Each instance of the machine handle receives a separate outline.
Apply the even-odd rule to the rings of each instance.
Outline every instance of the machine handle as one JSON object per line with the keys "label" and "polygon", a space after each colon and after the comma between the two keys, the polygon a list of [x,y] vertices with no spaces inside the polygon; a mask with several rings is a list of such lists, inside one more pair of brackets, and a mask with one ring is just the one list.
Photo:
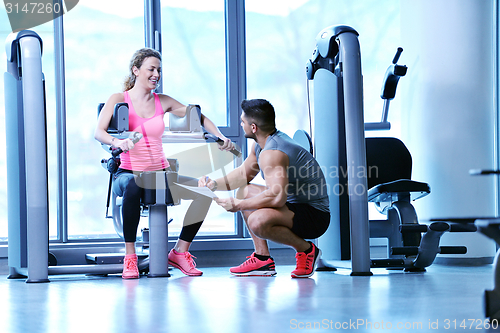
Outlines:
{"label": "machine handle", "polygon": [[[224,141],[220,138],[216,136],[211,134],[206,133],[205,132],[204,137],[206,140],[212,140],[216,142],[220,145],[223,145]],[[229,151],[235,155],[235,156],[240,157],[242,153],[241,152],[236,146],[235,148]]]}
{"label": "machine handle", "polygon": [[395,57],[393,59],[392,63],[395,64],[396,64],[399,59],[400,56],[403,50],[403,48],[399,47],[398,47]]}
{"label": "machine handle", "polygon": [[[140,139],[144,138],[143,137],[142,133],[138,132],[131,132],[131,137],[129,137],[135,145]],[[112,153],[111,153],[113,157],[115,157],[122,153],[124,151],[120,148],[113,150]]]}

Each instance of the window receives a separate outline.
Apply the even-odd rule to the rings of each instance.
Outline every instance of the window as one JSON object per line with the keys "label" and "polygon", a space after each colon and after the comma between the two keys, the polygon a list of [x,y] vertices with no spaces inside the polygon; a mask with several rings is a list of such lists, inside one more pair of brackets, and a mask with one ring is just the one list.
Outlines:
{"label": "window", "polygon": [[100,164],[100,159],[110,157],[93,137],[97,119],[97,105],[106,101],[111,94],[122,91],[123,80],[128,74],[129,61],[135,51],[144,46],[144,33],[143,4],[139,2],[134,6],[124,6],[118,1],[104,1],[80,0],[77,6],[64,17],[66,83],[66,112],[68,187],[68,233],[69,239],[117,237],[111,220],[105,219],[106,200],[109,178],[109,174]]}
{"label": "window", "polygon": [[[246,0],[246,42],[247,58],[248,98],[266,98],[274,105],[277,115],[277,127],[291,136],[299,129],[309,131],[309,124],[305,67],[306,62],[311,56],[316,45],[315,38],[322,29],[334,25],[347,25],[352,27],[358,32],[361,49],[362,70],[364,78],[364,101],[365,121],[370,122],[380,121],[383,103],[379,95],[386,68],[390,65],[399,44],[399,2],[387,0],[341,1],[306,0],[286,0],[278,1]],[[394,132],[398,131],[399,110],[396,97],[389,113],[389,119],[393,124]]]}
{"label": "window", "polygon": [[[309,132],[309,124],[307,85],[305,70],[306,61],[310,58],[316,45],[315,39],[320,31],[327,27],[337,25],[347,25],[352,27],[358,32],[361,51],[364,97],[364,114],[366,122],[380,122],[382,114],[383,100],[379,97],[386,69],[391,63],[397,49],[400,45],[399,33],[400,29],[399,2],[390,0],[336,1],[312,0],[285,0],[279,1],[247,0],[245,4],[246,8],[246,34],[248,98],[266,98],[275,106],[277,117],[276,122],[279,129],[291,136],[299,129]],[[388,131],[367,132],[366,136],[400,136],[400,103],[397,94],[390,107],[389,119],[392,129]],[[374,206],[370,205],[370,215],[379,215]],[[404,65],[404,51],[399,63]],[[311,90],[310,99],[314,98]]]}
{"label": "window", "polygon": [[163,92],[177,99],[184,104],[200,104],[203,113],[207,115],[217,126],[227,126],[226,88],[225,33],[224,0],[209,0],[203,1],[188,0],[184,1],[162,1],[162,38]]}
{"label": "window", "polygon": [[[163,93],[167,94],[185,104],[199,104],[204,114],[220,127],[228,127],[226,87],[226,50],[224,4],[224,0],[212,0],[202,1],[191,0],[187,1],[162,1],[162,51]],[[168,157],[179,156],[180,174],[197,178],[206,174],[213,178],[221,177],[224,172],[229,172],[235,165],[229,152],[222,154],[210,161],[205,158],[196,159],[197,154],[207,154],[209,149],[205,143],[201,145],[176,143],[163,145]],[[212,204],[207,217],[198,235],[234,235],[237,229],[235,221],[235,215],[227,212],[217,205]],[[184,215],[189,205],[183,204],[169,208],[169,218],[173,218],[173,222],[169,227],[169,236],[175,236],[180,232]],[[224,168],[211,168],[211,162],[222,159],[228,159]],[[230,193],[220,192],[219,196],[226,196]],[[209,151],[217,152],[216,148]]]}

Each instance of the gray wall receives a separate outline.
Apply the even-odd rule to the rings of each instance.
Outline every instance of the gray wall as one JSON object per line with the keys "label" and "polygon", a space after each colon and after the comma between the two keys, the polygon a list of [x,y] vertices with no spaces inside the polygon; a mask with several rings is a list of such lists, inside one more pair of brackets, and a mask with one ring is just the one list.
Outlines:
{"label": "gray wall", "polygon": [[[495,50],[495,0],[421,0],[417,1],[401,0],[401,38],[404,51],[399,63],[409,65],[408,76],[400,84],[402,104],[402,138],[412,153],[414,164],[413,179],[430,183],[431,195],[415,203],[420,220],[451,217],[495,216],[497,212],[497,193],[495,176],[469,176],[469,169],[496,169],[496,138]],[[468,245],[468,257],[486,257],[494,255],[494,245],[483,236],[476,234],[448,234],[443,237],[442,245]]]}

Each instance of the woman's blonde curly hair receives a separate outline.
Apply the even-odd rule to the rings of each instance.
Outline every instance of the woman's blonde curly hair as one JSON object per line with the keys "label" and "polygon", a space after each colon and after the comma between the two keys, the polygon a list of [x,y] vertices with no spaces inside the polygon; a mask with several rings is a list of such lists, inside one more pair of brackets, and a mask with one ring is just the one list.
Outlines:
{"label": "woman's blonde curly hair", "polygon": [[124,82],[124,91],[127,91],[133,88],[135,84],[136,78],[135,74],[133,72],[133,66],[140,68],[146,58],[151,57],[157,57],[161,62],[161,54],[157,51],[153,49],[149,48],[141,48],[134,53],[130,62],[129,69],[129,74],[126,78]]}

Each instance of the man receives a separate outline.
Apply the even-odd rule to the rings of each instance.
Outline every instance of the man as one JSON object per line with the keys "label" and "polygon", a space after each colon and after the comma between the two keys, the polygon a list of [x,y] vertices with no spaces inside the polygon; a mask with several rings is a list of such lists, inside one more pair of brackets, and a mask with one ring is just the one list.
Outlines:
{"label": "man", "polygon": [[[229,190],[238,189],[236,198],[219,198],[214,200],[227,211],[234,212],[241,211],[254,243],[255,251],[242,265],[230,269],[231,274],[239,276],[271,276],[276,274],[274,261],[270,254],[267,239],[295,248],[297,268],[290,273],[293,278],[303,278],[313,276],[315,265],[322,252],[312,242],[304,240],[320,237],[327,229],[330,221],[329,202],[326,181],[318,163],[310,153],[293,141],[290,137],[275,128],[275,110],[268,101],[261,99],[245,100],[240,104],[243,110],[241,117],[241,125],[247,137],[255,140],[248,157],[243,164],[224,177],[214,180],[202,178],[199,185],[206,186],[212,190]],[[249,184],[260,171],[267,186]]]}

